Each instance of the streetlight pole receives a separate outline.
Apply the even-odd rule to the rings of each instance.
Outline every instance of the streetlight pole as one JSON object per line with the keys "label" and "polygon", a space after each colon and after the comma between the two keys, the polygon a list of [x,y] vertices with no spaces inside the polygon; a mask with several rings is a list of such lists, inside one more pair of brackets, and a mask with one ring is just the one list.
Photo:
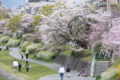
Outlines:
{"label": "streetlight pole", "polygon": [[96,57],[96,53],[94,53],[96,52],[92,53],[92,61],[91,68],[91,72],[90,76],[94,76],[95,69],[95,65],[96,59],[95,61]]}

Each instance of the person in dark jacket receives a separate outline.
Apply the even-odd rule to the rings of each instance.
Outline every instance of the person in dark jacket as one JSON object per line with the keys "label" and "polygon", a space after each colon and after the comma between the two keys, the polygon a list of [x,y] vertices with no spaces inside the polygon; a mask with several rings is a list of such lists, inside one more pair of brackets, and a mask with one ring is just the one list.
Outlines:
{"label": "person in dark jacket", "polygon": [[26,59],[28,59],[29,51],[28,53],[28,49],[25,53],[26,53]]}
{"label": "person in dark jacket", "polygon": [[21,72],[21,68],[22,66],[20,62],[18,65],[18,71]]}
{"label": "person in dark jacket", "polygon": [[66,71],[68,74],[68,76],[66,77],[70,78],[72,76],[70,74],[71,68],[69,64],[66,70]]}

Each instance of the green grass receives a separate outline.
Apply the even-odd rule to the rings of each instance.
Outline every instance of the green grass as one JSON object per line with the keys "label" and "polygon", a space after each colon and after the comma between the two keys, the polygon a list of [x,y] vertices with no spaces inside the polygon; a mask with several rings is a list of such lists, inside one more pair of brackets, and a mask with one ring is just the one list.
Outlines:
{"label": "green grass", "polygon": [[89,61],[92,61],[92,55],[91,55],[87,57],[86,57],[81,58]]}
{"label": "green grass", "polygon": [[[63,52],[63,53],[67,55],[71,56],[71,54],[72,50],[70,49]],[[92,61],[92,55],[89,56],[81,58],[87,60],[89,61]],[[91,50],[87,50],[89,51],[84,51],[81,53],[87,54],[91,53]]]}
{"label": "green grass", "polygon": [[20,38],[17,40],[24,41],[24,39],[22,38]]}
{"label": "green grass", "polygon": [[26,72],[25,65],[25,61],[20,60],[16,59],[16,60],[22,64],[22,72],[14,73],[13,67],[12,64],[15,59],[16,58],[14,58],[11,56],[9,54],[10,51],[1,51],[0,54],[0,67],[10,72],[23,78],[27,80],[37,80],[41,77],[53,74],[56,74],[57,72],[45,66],[33,63],[29,62],[29,63],[31,66],[30,71],[28,72]]}
{"label": "green grass", "polygon": [[69,50],[67,50],[63,52],[61,52],[70,56],[72,51],[70,48]]}
{"label": "green grass", "polygon": [[2,46],[4,46],[8,43],[3,43]]}
{"label": "green grass", "polygon": [[0,76],[0,80],[8,80],[4,78],[5,77]]}
{"label": "green grass", "polygon": [[[89,56],[81,58],[87,60],[89,61],[92,61],[92,54]],[[84,54],[88,54],[91,53],[91,50],[87,50],[89,51],[83,51]]]}
{"label": "green grass", "polygon": [[89,51],[83,51],[84,55],[85,54],[91,53],[91,50],[87,50]]}
{"label": "green grass", "polygon": [[101,80],[101,76],[99,75],[98,74],[95,78],[97,79],[95,80]]}

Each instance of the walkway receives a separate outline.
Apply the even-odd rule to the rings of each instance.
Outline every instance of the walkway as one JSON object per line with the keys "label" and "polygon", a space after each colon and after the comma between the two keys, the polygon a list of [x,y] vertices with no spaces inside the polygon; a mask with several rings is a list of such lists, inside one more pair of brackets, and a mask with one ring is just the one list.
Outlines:
{"label": "walkway", "polygon": [[[60,66],[59,64],[53,63],[49,63],[36,60],[28,58],[28,61],[31,62],[39,64],[44,65],[54,70],[58,71]],[[90,77],[78,77],[77,74],[78,76],[78,72],[77,71],[73,71],[72,69],[71,74],[72,77],[71,78],[67,78],[67,74],[65,74],[64,79],[65,80],[96,80],[94,78]],[[18,59],[20,59],[26,61],[26,59],[21,59],[21,54],[20,56],[19,49],[17,48],[13,48],[11,52],[9,54],[14,57]],[[60,80],[59,74],[53,74],[55,75],[51,75],[43,77],[37,80]]]}

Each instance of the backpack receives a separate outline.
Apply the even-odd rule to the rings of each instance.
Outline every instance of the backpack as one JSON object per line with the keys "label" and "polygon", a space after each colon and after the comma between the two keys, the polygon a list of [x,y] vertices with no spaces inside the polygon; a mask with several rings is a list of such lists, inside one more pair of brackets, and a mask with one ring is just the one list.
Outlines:
{"label": "backpack", "polygon": [[70,72],[71,68],[69,67],[67,67],[66,72]]}

